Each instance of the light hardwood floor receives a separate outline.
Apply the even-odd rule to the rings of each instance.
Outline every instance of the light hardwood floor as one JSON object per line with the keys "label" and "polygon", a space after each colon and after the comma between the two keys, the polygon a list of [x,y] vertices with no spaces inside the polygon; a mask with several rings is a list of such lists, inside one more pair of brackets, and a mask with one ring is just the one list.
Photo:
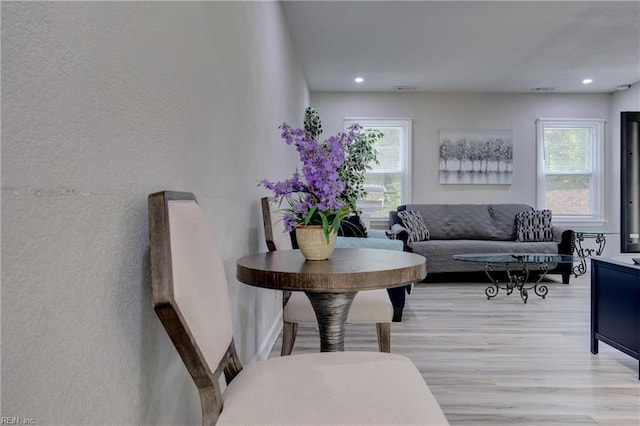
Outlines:
{"label": "light hardwood floor", "polygon": [[[590,282],[587,274],[579,278],[572,277],[569,285],[561,284],[559,276],[552,276],[544,282],[550,290],[545,300],[531,293],[526,306],[517,294],[507,296],[504,291],[489,301],[484,294],[487,283],[434,282],[417,284],[407,300],[402,323],[392,323],[391,336],[392,352],[409,356],[418,367],[452,425],[566,425],[640,425],[640,382],[638,378],[638,361],[602,343],[598,355],[591,354],[589,342]],[[377,350],[374,325],[347,325],[345,350]],[[300,325],[293,354],[318,351],[319,343],[315,327]],[[279,356],[281,338],[271,352],[271,356]]]}

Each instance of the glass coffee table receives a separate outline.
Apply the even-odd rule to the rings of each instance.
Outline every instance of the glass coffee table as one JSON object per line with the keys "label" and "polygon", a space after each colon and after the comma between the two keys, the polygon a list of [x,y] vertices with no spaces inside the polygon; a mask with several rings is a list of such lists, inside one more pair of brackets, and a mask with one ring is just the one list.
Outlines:
{"label": "glass coffee table", "polygon": [[[533,289],[536,295],[544,299],[548,292],[547,286],[540,283],[550,269],[555,268],[558,263],[573,263],[577,258],[570,255],[549,254],[541,253],[468,253],[452,255],[454,259],[461,261],[485,264],[485,272],[492,284],[485,289],[485,293],[488,299],[496,296],[500,289],[506,290],[508,296],[517,289],[523,302],[527,303],[529,291]],[[529,282],[530,271],[538,272],[539,276],[535,282]],[[496,278],[496,272],[507,273],[506,281],[502,282]]]}

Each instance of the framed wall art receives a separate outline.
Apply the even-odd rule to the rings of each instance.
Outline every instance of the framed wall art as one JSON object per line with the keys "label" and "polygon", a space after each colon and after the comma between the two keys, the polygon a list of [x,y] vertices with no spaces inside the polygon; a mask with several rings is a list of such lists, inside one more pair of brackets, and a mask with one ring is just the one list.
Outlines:
{"label": "framed wall art", "polygon": [[439,184],[511,184],[513,173],[513,130],[441,130],[439,137]]}

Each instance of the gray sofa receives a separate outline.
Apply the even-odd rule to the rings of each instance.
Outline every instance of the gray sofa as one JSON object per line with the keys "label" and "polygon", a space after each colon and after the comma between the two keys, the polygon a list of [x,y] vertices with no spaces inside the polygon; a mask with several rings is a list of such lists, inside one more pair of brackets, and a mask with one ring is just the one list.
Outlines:
{"label": "gray sofa", "polygon": [[[539,253],[572,254],[574,250],[574,238],[573,231],[565,228],[553,227],[553,242],[516,242],[516,213],[534,208],[524,204],[414,204],[399,206],[397,210],[389,213],[389,225],[392,230],[397,229],[397,238],[403,241],[405,250],[426,256],[427,262],[427,273],[460,272],[484,271],[484,264],[459,261],[452,258],[453,254],[470,253]],[[415,210],[419,211],[430,234],[429,241],[407,242],[408,234],[400,228],[402,223],[397,213],[402,210]],[[562,282],[568,285],[573,265],[564,262],[548,272],[562,275]]]}

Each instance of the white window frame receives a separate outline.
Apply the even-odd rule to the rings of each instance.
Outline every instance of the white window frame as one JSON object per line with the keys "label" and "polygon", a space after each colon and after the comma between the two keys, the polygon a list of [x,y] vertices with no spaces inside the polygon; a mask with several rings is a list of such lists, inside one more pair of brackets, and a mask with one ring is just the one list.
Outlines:
{"label": "white window frame", "polygon": [[[405,133],[405,137],[402,142],[401,151],[401,182],[402,186],[401,201],[401,205],[411,204],[412,198],[412,160],[411,156],[412,152],[412,118],[383,118],[361,117],[348,117],[344,119],[344,126],[345,130],[355,122],[364,128],[397,127],[401,127]],[[388,223],[388,217],[371,217],[372,223],[381,222]]]}
{"label": "white window frame", "polygon": [[[545,188],[546,176],[552,173],[545,173],[544,162],[545,157],[544,146],[544,130],[548,128],[587,128],[591,130],[591,169],[592,177],[590,190],[592,195],[590,209],[591,213],[586,215],[564,215],[553,213],[553,223],[577,223],[597,226],[605,224],[604,209],[605,178],[604,173],[605,119],[572,119],[540,118],[536,120],[537,142],[537,208],[542,209],[546,208],[545,203]],[[559,173],[565,175],[571,173]]]}

